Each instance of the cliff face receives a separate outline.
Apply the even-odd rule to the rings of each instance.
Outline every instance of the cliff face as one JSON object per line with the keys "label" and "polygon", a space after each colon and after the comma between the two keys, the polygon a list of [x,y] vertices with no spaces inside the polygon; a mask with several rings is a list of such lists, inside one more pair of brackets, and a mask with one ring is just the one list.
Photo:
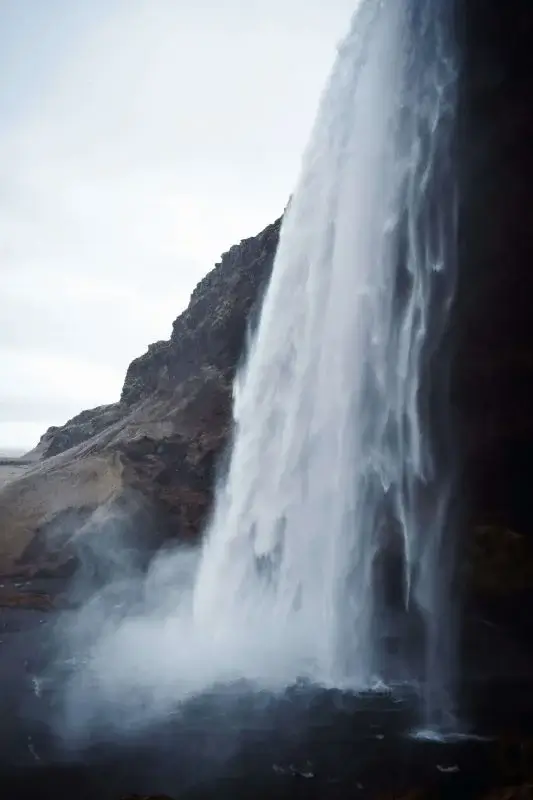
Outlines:
{"label": "cliff face", "polygon": [[[460,168],[459,265],[456,308],[452,323],[456,349],[452,379],[452,399],[456,416],[463,471],[459,485],[460,501],[468,511],[459,555],[469,574],[466,600],[481,609],[483,618],[514,632],[528,648],[533,640],[533,622],[528,609],[533,601],[533,505],[530,500],[533,483],[533,153],[533,5],[526,0],[503,3],[496,0],[464,0],[456,4],[462,59],[461,65],[458,151]],[[492,648],[490,659],[494,658],[498,648]]]}
{"label": "cliff face", "polygon": [[281,220],[279,219],[259,234],[232,247],[215,267],[195,288],[187,308],[174,322],[170,339],[150,344],[146,353],[133,361],[128,368],[119,403],[84,411],[60,427],[52,427],[44,434],[38,451],[45,457],[56,455],[95,436],[126,416],[140,402],[155,395],[167,395],[172,393],[187,380],[200,377],[207,368],[213,376],[215,371],[223,383],[231,383],[242,352],[250,317],[258,308],[258,302],[270,275],[277,244]]}
{"label": "cliff face", "polygon": [[191,541],[198,535],[209,507],[217,462],[228,441],[230,429],[232,382],[244,348],[248,328],[254,321],[262,294],[270,275],[277,247],[280,219],[259,234],[233,247],[194,290],[188,307],[174,322],[171,339],[151,345],[145,354],[130,364],[119,402],[80,413],[64,425],[47,430],[33,454],[40,461],[21,478],[0,489],[0,572],[56,571],[67,567],[79,548],[79,531],[108,537],[117,527],[117,513],[135,541],[139,527],[151,532],[143,534],[143,543],[153,547],[169,536]]}
{"label": "cliff face", "polygon": [[121,397],[121,402],[130,405],[161,389],[172,391],[184,381],[197,374],[204,367],[217,370],[224,379],[231,382],[242,353],[250,314],[257,309],[258,301],[269,278],[277,245],[281,220],[277,220],[257,236],[246,240],[233,247],[223,256],[222,260],[198,285],[192,294],[189,306],[174,322],[170,341],[153,344],[146,354],[132,362],[127,373]]}
{"label": "cliff face", "polygon": [[530,494],[533,477],[533,231],[533,93],[533,6],[525,0],[502,3],[495,0],[468,0],[459,5],[463,51],[459,141],[461,193],[460,224],[460,263],[456,318],[457,353],[454,398],[460,418],[462,440],[467,444],[469,496],[475,513],[491,514],[504,524],[533,531]]}

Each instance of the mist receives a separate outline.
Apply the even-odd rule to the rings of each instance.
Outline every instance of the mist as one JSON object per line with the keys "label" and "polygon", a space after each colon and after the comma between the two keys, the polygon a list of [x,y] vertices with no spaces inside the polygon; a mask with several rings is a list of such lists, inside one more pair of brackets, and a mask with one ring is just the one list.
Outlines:
{"label": "mist", "polygon": [[[60,425],[83,409],[118,400],[127,365],[153,341],[168,337],[173,320],[187,304],[191,291],[224,251],[279,216],[293,188],[324,80],[353,8],[353,0],[337,0],[327,8],[317,2],[200,2],[193,7],[168,0],[49,1],[28,0],[22,13],[19,2],[9,0],[0,7],[0,62],[9,78],[0,90],[0,249],[1,341],[0,447],[27,452],[50,425]],[[66,607],[53,622],[53,636],[33,673],[38,712],[54,727],[64,753],[110,737],[119,741],[184,712],[191,700],[214,689],[229,710],[228,687],[245,684],[263,706],[293,679],[290,640],[284,650],[275,646],[282,631],[255,630],[253,637],[237,624],[213,637],[193,626],[191,601],[201,550],[163,544],[168,534],[132,493],[122,503],[64,517],[48,534],[51,548],[69,547],[78,568],[62,598]]]}
{"label": "mist", "polygon": [[281,625],[277,631],[262,627],[254,631],[236,621],[233,626],[212,631],[199,626],[193,614],[193,592],[203,548],[163,544],[157,553],[151,554],[147,540],[155,534],[143,526],[150,524],[134,496],[121,509],[101,507],[76,529],[70,543],[79,565],[66,597],[73,606],[60,614],[54,626],[53,658],[38,678],[40,688],[48,686],[60,694],[54,724],[67,749],[82,747],[95,738],[125,738],[184,714],[188,701],[211,692],[224,696],[261,694],[263,709],[269,695],[273,698],[306,676],[293,672],[298,644]]}

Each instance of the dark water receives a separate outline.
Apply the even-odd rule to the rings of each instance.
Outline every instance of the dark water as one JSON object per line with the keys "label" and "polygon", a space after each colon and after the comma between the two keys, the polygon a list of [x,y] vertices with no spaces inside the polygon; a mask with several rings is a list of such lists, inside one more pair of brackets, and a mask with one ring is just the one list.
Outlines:
{"label": "dark water", "polygon": [[495,788],[533,780],[533,681],[480,681],[464,685],[461,698],[462,716],[478,739],[463,737],[443,743],[417,739],[411,735],[419,720],[418,700],[413,690],[360,696],[303,685],[293,686],[277,698],[246,685],[223,687],[187,703],[161,724],[118,741],[107,738],[105,729],[77,750],[58,737],[51,722],[59,707],[61,685],[36,694],[32,679],[47,657],[52,618],[36,612],[5,610],[0,613],[0,724],[3,730],[0,751],[0,798],[37,798],[116,799],[132,794],[164,794],[176,798],[286,798],[403,797],[482,798]]}

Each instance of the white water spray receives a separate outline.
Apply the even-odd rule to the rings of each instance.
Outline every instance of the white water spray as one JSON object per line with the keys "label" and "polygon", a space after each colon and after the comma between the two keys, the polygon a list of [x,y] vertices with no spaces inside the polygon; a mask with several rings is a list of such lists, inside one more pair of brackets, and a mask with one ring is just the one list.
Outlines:
{"label": "white water spray", "polygon": [[[437,346],[452,295],[455,211],[449,160],[456,66],[450,40],[449,0],[366,0],[356,13],[350,34],[342,44],[305,160],[302,177],[286,214],[273,274],[248,362],[235,387],[235,437],[228,473],[218,494],[194,596],[194,617],[197,628],[221,646],[235,637],[283,664],[288,679],[306,676],[319,681],[366,686],[385,671],[387,679],[413,677],[404,661],[388,665],[383,640],[405,639],[414,606],[420,618],[426,653],[434,652],[430,670],[447,671],[437,615],[448,614],[446,587],[449,566],[441,548],[447,522],[448,474],[433,445],[430,418],[423,410],[431,398],[425,371],[431,350]],[[399,601],[386,601],[395,577],[401,588]]]}
{"label": "white water spray", "polygon": [[[165,554],[153,564],[140,606],[122,614],[114,598],[121,585],[94,599],[73,617],[65,637],[80,666],[65,685],[69,738],[103,718],[105,727],[130,727],[165,714],[180,701],[221,683],[243,678],[269,688],[283,689],[301,677],[325,685],[355,688],[423,680],[428,715],[424,727],[442,726],[442,712],[450,709],[448,690],[452,667],[450,485],[451,477],[444,333],[454,286],[455,206],[452,148],[457,66],[451,31],[451,0],[363,0],[338,55],[304,162],[302,176],[284,220],[276,262],[248,362],[235,387],[235,433],[229,468],[218,493],[199,568],[186,556]],[[137,574],[131,581],[136,594],[140,593]]]}

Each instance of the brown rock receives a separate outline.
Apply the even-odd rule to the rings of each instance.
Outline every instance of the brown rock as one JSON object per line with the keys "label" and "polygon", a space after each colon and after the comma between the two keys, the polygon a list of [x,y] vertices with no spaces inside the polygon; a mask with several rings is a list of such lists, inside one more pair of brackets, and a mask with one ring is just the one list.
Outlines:
{"label": "brown rock", "polygon": [[6,592],[0,589],[0,608],[14,608],[35,610],[42,611],[49,611],[56,607],[54,600],[49,594],[32,592],[18,592],[14,591]]}
{"label": "brown rock", "polygon": [[[189,306],[174,323],[171,339],[149,346],[147,353],[130,364],[119,403],[82,412],[63,426],[49,429],[27,459],[34,464],[20,477],[0,487],[0,573],[52,575],[70,572],[81,542],[80,531],[93,535],[114,536],[118,527],[129,527],[130,545],[139,544],[139,532],[133,528],[144,529],[142,547],[155,548],[168,536],[191,542],[197,538],[208,512],[217,464],[230,438],[232,381],[243,349],[248,325],[252,324],[259,300],[271,270],[279,236],[279,220],[258,235],[232,248],[194,290]],[[140,516],[144,524],[136,526],[135,519]]]}
{"label": "brown rock", "polygon": [[[110,502],[118,496],[122,487],[123,468],[119,455],[115,454],[89,455],[85,459],[65,460],[56,460],[37,465],[19,479],[5,484],[0,490],[0,572],[4,574],[18,571],[25,560],[25,553],[32,543],[37,532],[70,509],[92,509]],[[57,543],[50,541],[50,552],[64,549],[65,537],[57,535]]]}

